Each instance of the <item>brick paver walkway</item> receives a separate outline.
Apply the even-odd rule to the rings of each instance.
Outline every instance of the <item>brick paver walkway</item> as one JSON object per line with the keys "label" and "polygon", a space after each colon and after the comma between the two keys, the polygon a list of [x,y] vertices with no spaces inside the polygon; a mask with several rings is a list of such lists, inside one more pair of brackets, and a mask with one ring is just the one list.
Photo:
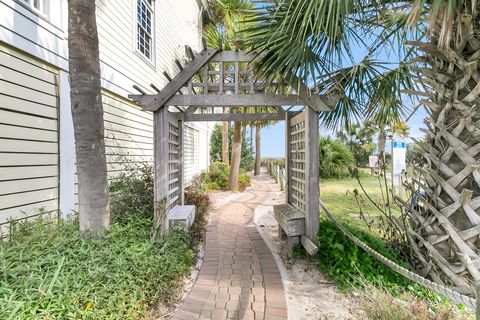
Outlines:
{"label": "brick paver walkway", "polygon": [[270,178],[264,172],[260,177],[252,179],[252,187],[239,197],[230,202],[224,204],[212,212],[211,219],[207,229],[204,260],[197,280],[192,290],[183,304],[179,307],[172,319],[287,319],[287,308],[283,286],[280,274],[272,254],[253,224],[253,213],[256,207],[268,198],[269,187],[266,181]]}

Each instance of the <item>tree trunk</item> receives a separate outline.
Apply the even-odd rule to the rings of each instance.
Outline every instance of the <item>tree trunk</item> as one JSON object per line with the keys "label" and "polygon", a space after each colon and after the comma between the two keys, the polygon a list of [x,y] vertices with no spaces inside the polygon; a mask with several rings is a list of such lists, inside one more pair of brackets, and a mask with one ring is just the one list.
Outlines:
{"label": "tree trunk", "polygon": [[241,121],[235,121],[234,124],[233,134],[232,151],[231,168],[229,180],[229,190],[235,191],[237,186],[240,167],[241,153],[241,148],[242,144],[241,133],[242,125]]}
{"label": "tree trunk", "polygon": [[94,0],[68,0],[68,34],[71,108],[72,112],[75,140],[78,183],[79,217],[80,231],[85,232],[101,233],[109,226],[108,188],[107,171],[106,165],[104,135],[103,109],[101,95],[99,49]]}
{"label": "tree trunk", "polygon": [[227,121],[224,121],[223,123],[222,134],[222,160],[225,164],[229,165],[229,149],[228,132],[228,128],[229,126]]}
{"label": "tree trunk", "polygon": [[261,162],[261,155],[260,151],[261,139],[261,123],[257,121],[256,124],[256,128],[255,147],[255,169],[254,174],[255,176],[260,174]]}
{"label": "tree trunk", "polygon": [[254,142],[253,134],[253,130],[254,126],[252,122],[250,125],[250,153],[253,154],[253,140]]}
{"label": "tree trunk", "polygon": [[386,144],[386,134],[385,129],[380,129],[379,133],[378,142],[379,155],[383,157],[385,156]]}
{"label": "tree trunk", "polygon": [[425,192],[425,196],[420,195],[420,199],[426,198],[421,207],[417,205],[407,211],[412,219],[414,231],[411,235],[411,242],[416,245],[419,253],[419,269],[429,273],[434,280],[452,285],[464,292],[474,294],[471,283],[480,281],[478,252],[480,216],[480,172],[477,166],[480,161],[479,143],[480,135],[478,124],[480,120],[479,77],[478,53],[479,54],[480,29],[477,22],[480,5],[475,3],[474,17],[472,17],[472,5],[458,5],[457,20],[452,24],[460,26],[453,29],[453,40],[448,49],[437,48],[438,31],[428,43],[420,45],[419,49],[424,54],[427,64],[421,64],[422,82],[429,85],[425,93],[429,97],[421,100],[431,113],[425,142],[416,143],[415,150],[425,157],[427,162],[422,168],[418,168],[423,180],[413,187],[421,187]]}

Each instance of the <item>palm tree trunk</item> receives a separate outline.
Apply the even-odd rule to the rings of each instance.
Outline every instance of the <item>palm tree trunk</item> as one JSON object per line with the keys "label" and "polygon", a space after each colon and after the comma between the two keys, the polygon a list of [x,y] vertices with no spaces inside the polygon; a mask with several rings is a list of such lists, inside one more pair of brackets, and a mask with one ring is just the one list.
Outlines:
{"label": "palm tree trunk", "polygon": [[222,134],[222,160],[225,164],[229,165],[229,151],[228,132],[228,128],[229,126],[227,121],[224,121],[223,123]]}
{"label": "palm tree trunk", "polygon": [[[445,282],[473,295],[473,290],[469,283],[480,281],[478,248],[480,217],[480,172],[477,166],[480,161],[479,143],[480,137],[478,126],[480,119],[480,106],[477,57],[479,53],[480,29],[476,22],[480,4],[474,4],[475,12],[472,18],[471,6],[458,6],[457,18],[459,27],[454,29],[451,43],[448,49],[437,48],[437,38],[431,39],[430,43],[419,45],[419,50],[423,52],[427,64],[420,69],[422,76],[422,83],[427,83],[431,89],[424,93],[429,97],[420,101],[431,111],[425,142],[416,143],[415,150],[425,157],[427,163],[421,168],[417,168],[424,180],[417,182],[425,192],[426,201],[422,201],[424,206],[417,206],[408,211],[415,224],[412,242],[418,246],[420,268],[428,272],[435,281]],[[433,37],[438,37],[436,32]]]}
{"label": "palm tree trunk", "polygon": [[261,162],[261,155],[260,151],[261,139],[261,123],[257,121],[255,125],[256,125],[256,129],[255,146],[255,168],[254,175],[258,175],[260,174]]}
{"label": "palm tree trunk", "polygon": [[252,155],[254,150],[253,145],[253,140],[254,142],[253,133],[253,127],[254,127],[253,123],[250,123],[250,148],[250,152]]}
{"label": "palm tree trunk", "polygon": [[103,109],[101,95],[99,49],[94,0],[68,0],[68,31],[70,83],[70,91],[75,140],[78,183],[79,217],[80,231],[85,232],[101,233],[109,226],[108,188],[107,171],[106,165],[104,135]]}
{"label": "palm tree trunk", "polygon": [[386,145],[386,134],[385,129],[380,129],[378,141],[379,156],[383,158],[382,159],[385,157]]}
{"label": "palm tree trunk", "polygon": [[237,186],[240,167],[242,141],[241,136],[242,123],[239,121],[235,121],[234,124],[233,134],[232,151],[231,167],[229,181],[229,190],[235,191]]}

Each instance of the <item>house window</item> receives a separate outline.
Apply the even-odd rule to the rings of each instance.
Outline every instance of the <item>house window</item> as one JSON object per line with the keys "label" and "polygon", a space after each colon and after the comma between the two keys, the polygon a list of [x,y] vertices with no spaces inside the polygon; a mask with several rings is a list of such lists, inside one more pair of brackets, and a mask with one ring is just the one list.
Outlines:
{"label": "house window", "polygon": [[48,17],[48,0],[23,0],[27,5],[36,11],[44,15],[47,15]]}
{"label": "house window", "polygon": [[152,27],[153,11],[153,0],[137,0],[137,50],[142,54],[149,60],[151,61],[153,56],[153,31]]}

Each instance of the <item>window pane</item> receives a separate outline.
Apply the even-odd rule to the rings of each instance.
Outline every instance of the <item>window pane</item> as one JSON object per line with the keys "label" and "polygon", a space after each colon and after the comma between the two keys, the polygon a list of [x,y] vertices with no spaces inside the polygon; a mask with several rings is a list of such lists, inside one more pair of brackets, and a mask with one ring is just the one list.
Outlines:
{"label": "window pane", "polygon": [[152,55],[152,25],[152,17],[153,13],[151,7],[150,8],[151,1],[147,0],[137,0],[137,49],[145,56],[150,59]]}

